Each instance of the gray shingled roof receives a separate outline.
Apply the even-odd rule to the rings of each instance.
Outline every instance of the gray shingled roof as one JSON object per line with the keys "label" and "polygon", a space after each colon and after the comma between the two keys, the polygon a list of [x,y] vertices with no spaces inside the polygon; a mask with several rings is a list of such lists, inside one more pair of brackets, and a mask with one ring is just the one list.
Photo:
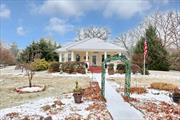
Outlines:
{"label": "gray shingled roof", "polygon": [[86,39],[81,41],[75,42],[73,42],[64,46],[61,46],[63,47],[56,50],[57,52],[72,51],[118,51],[122,52],[126,50],[125,49],[118,46],[109,42],[102,40],[98,38],[94,38],[90,39]]}

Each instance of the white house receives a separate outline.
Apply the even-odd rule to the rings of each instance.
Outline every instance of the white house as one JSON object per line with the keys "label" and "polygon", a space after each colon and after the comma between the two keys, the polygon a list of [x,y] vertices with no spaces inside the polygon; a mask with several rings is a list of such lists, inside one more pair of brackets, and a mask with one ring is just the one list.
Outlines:
{"label": "white house", "polygon": [[94,38],[90,39],[87,39],[79,41],[75,41],[65,45],[55,51],[59,54],[59,62],[76,61],[84,62],[88,62],[90,66],[101,66],[102,61],[108,57],[106,56],[111,56],[117,54],[121,54],[125,52],[125,49],[122,48],[116,45],[106,41],[102,40],[98,38]]}

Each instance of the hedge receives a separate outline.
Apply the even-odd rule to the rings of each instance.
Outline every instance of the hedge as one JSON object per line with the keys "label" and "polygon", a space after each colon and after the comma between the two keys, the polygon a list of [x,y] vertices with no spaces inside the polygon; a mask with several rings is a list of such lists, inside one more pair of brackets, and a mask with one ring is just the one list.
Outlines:
{"label": "hedge", "polygon": [[77,73],[85,74],[86,73],[85,68],[86,70],[86,63],[82,62],[63,62],[65,63],[60,63],[60,67],[59,68],[61,72],[70,73],[68,74]]}

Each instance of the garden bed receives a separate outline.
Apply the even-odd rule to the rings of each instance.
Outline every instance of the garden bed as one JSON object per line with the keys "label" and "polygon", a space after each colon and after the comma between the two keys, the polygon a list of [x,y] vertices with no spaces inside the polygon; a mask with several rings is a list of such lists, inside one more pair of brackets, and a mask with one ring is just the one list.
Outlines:
{"label": "garden bed", "polygon": [[179,108],[180,110],[180,105],[177,105],[179,104],[173,102],[169,95],[171,94],[170,92],[166,91],[150,89],[147,89],[147,93],[140,94],[136,94],[136,93],[131,94],[131,98],[123,97],[125,101],[130,103],[132,105],[137,109],[144,113],[145,117],[145,119],[150,120],[161,120],[159,119],[168,120],[176,120],[180,119],[178,118],[180,113]]}
{"label": "garden bed", "polygon": [[31,93],[44,91],[46,87],[45,86],[33,85],[32,87],[26,86],[16,88],[15,91],[19,93]]}

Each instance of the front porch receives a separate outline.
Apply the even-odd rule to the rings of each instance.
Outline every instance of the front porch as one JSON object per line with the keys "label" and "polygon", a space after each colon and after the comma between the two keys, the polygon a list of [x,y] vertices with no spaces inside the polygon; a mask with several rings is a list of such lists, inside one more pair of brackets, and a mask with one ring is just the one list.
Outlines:
{"label": "front porch", "polygon": [[71,61],[84,62],[88,63],[89,66],[101,66],[101,65],[105,58],[106,60],[106,58],[117,54],[121,54],[121,53],[110,51],[106,52],[108,51],[70,51],[66,52],[63,52],[59,53],[59,62],[69,62]]}

